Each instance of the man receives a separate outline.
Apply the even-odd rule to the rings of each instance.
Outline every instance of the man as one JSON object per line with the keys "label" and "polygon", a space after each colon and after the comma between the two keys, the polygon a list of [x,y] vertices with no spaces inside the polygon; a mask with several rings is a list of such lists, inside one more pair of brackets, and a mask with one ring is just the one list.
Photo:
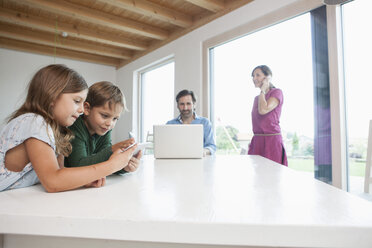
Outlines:
{"label": "man", "polygon": [[180,111],[180,115],[176,118],[167,122],[167,124],[202,124],[203,126],[204,137],[203,139],[204,155],[212,155],[216,152],[216,147],[213,134],[211,122],[206,118],[197,116],[195,109],[196,99],[194,95],[193,91],[183,90],[178,93],[176,97],[177,107]]}

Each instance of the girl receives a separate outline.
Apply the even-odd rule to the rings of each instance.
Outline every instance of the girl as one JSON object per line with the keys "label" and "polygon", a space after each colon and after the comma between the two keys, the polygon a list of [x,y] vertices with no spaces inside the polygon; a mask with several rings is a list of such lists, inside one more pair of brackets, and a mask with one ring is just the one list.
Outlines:
{"label": "girl", "polygon": [[75,168],[63,168],[63,157],[71,154],[71,146],[70,141],[73,136],[67,127],[73,124],[83,111],[83,104],[87,94],[88,87],[84,79],[75,71],[63,65],[49,65],[39,70],[29,83],[27,96],[23,105],[11,115],[7,124],[0,133],[0,191],[34,185],[40,181],[47,192],[58,192],[77,188],[85,185],[95,187],[103,186],[105,177],[127,166],[129,161],[136,146],[126,151],[118,150],[112,154],[108,161],[88,166]]}

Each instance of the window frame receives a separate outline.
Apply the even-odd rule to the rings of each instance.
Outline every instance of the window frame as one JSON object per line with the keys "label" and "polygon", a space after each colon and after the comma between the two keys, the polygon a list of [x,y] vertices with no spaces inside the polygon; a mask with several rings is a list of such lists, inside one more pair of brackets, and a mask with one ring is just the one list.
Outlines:
{"label": "window frame", "polygon": [[[329,55],[330,97],[331,110],[332,148],[332,184],[337,187],[346,190],[347,188],[347,152],[345,108],[343,74],[342,44],[341,19],[341,9],[339,5],[328,6],[327,7],[327,27]],[[238,27],[204,41],[202,45],[202,67],[203,109],[203,114],[212,120],[214,118],[212,108],[214,102],[211,83],[210,66],[211,61],[209,57],[211,48],[252,33],[287,20],[325,5],[320,1],[309,1],[303,0],[286,6]]]}
{"label": "window frame", "polygon": [[143,137],[143,126],[144,122],[143,113],[144,115],[143,106],[143,84],[142,80],[143,74],[154,70],[158,68],[166,65],[173,62],[175,67],[175,60],[173,56],[171,56],[163,59],[147,66],[137,71],[136,76],[137,74],[137,114],[137,120],[138,118],[137,125],[137,131],[138,129],[136,136],[138,140],[138,141],[143,142],[146,140],[146,137]]}

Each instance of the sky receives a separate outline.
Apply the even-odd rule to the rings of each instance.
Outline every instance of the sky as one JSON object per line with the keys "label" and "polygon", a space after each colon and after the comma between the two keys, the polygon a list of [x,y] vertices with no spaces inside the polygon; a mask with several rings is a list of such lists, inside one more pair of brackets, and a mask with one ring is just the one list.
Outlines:
{"label": "sky", "polygon": [[253,68],[258,65],[264,64],[270,67],[273,73],[272,81],[275,86],[283,91],[284,101],[282,111],[281,126],[283,131],[301,133],[312,138],[314,129],[313,122],[313,110],[312,63],[311,54],[311,39],[310,14],[305,14],[290,20],[246,36],[214,48],[215,64],[215,107],[216,119],[220,119],[222,125],[232,125],[244,133],[251,133],[251,113],[254,97],[259,94],[260,90],[254,87],[251,75]]}
{"label": "sky", "polygon": [[143,140],[144,142],[148,132],[153,133],[153,124],[165,124],[169,120],[173,118],[174,114],[174,104],[175,99],[174,92],[174,61],[150,71],[146,72],[142,74],[142,92],[143,114],[143,127],[142,134]]}
{"label": "sky", "polygon": [[[273,70],[272,80],[275,86],[283,91],[284,97],[284,102],[281,119],[281,127],[284,132],[295,132],[299,135],[313,137],[314,127],[312,57],[311,50],[311,31],[310,14],[308,13],[245,36],[214,48],[215,77],[215,111],[216,125],[232,125],[244,133],[251,133],[251,113],[254,97],[260,93],[259,89],[254,88],[251,77],[251,73],[254,67],[261,64],[266,64]],[[372,107],[369,100],[372,88],[372,80],[370,75],[372,52],[372,16],[370,12],[372,5],[372,0],[357,0],[343,4],[344,57],[345,61],[345,81],[347,112],[347,126],[349,138],[368,138],[368,124],[372,116]]]}
{"label": "sky", "polygon": [[372,118],[372,106],[371,102],[372,80],[371,74],[372,64],[371,60],[372,56],[372,17],[371,13],[372,7],[372,0],[355,0],[355,1],[345,4],[343,9],[344,29],[345,76],[345,84],[347,103],[347,127],[350,138],[368,138],[368,128],[369,122]]}

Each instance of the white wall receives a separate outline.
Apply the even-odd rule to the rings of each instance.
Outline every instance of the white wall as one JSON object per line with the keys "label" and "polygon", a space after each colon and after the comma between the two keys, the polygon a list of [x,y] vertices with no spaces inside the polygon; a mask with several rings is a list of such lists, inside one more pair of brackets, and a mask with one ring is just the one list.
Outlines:
{"label": "white wall", "polygon": [[116,82],[116,71],[115,67],[107,66],[84,62],[73,60],[52,57],[5,49],[0,49],[0,112],[0,128],[4,125],[7,117],[22,104],[27,93],[27,85],[35,73],[41,68],[47,65],[56,63],[60,64],[64,64],[69,67],[74,69],[81,74],[89,85],[95,82],[104,80],[114,82]]}
{"label": "white wall", "polygon": [[[116,133],[119,136],[125,136],[128,131],[133,130],[137,131],[137,93],[136,89],[137,85],[135,72],[149,65],[170,56],[174,56],[175,62],[175,96],[181,89],[189,89],[194,91],[198,97],[197,108],[197,112],[203,116],[202,109],[203,109],[201,96],[203,96],[202,87],[202,48],[203,42],[216,36],[254,20],[268,13],[300,0],[256,0],[252,2],[194,31],[176,40],[121,68],[117,72],[118,85],[124,90],[128,106],[131,112],[124,115],[119,125],[122,128],[117,128]],[[176,106],[174,115],[179,114]],[[174,102],[169,104],[176,104]],[[173,118],[171,115],[169,119]]]}
{"label": "white wall", "polygon": [[[273,11],[295,2],[299,2],[304,0],[256,0],[252,2],[178,39],[121,68],[117,71],[112,67],[77,61],[58,58],[54,61],[54,57],[32,54],[4,49],[0,49],[0,102],[1,106],[0,121],[2,126],[5,118],[23,102],[26,86],[32,76],[39,68],[52,63],[62,63],[77,70],[86,80],[90,85],[94,82],[104,80],[116,82],[123,91],[127,102],[127,108],[131,111],[122,115],[113,133],[113,141],[118,141],[128,137],[128,131],[136,130],[137,126],[137,89],[135,72],[154,63],[167,57],[174,56],[175,62],[175,94],[179,91],[186,88],[194,91],[198,97],[197,110],[198,114],[203,115],[202,110],[202,99],[203,94],[202,89],[202,46],[205,41],[237,27],[248,23]],[[177,115],[177,107],[174,114]]]}

